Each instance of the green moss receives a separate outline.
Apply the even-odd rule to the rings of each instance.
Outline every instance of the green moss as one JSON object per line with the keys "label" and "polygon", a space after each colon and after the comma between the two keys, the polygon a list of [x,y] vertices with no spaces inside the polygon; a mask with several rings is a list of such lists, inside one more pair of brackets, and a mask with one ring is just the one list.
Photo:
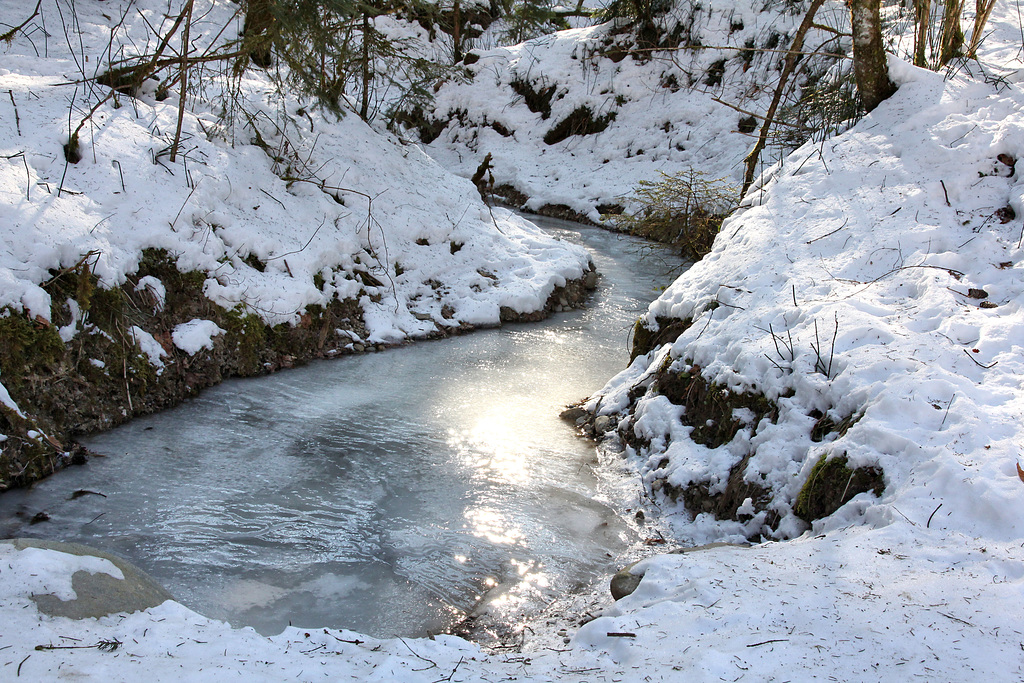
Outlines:
{"label": "green moss", "polygon": [[842,437],[863,415],[857,413],[847,416],[836,422],[827,414],[815,413],[820,416],[811,431],[811,439],[815,442],[821,442],[830,434],[835,433]]}
{"label": "green moss", "polygon": [[51,373],[63,359],[66,349],[56,330],[55,326],[32,321],[22,314],[6,308],[0,317],[0,372],[5,386],[13,394],[18,394],[26,377]]}
{"label": "green moss", "polygon": [[226,331],[226,337],[228,348],[236,348],[236,360],[238,373],[244,375],[258,374],[262,368],[262,354],[267,341],[266,326],[258,316],[248,312],[244,306],[240,304],[226,313],[224,320]]}
{"label": "green moss", "polygon": [[823,454],[812,469],[810,475],[798,495],[794,510],[798,516],[809,522],[831,515],[857,494],[872,491],[876,496],[880,496],[884,490],[884,480],[882,470],[872,467],[850,468],[847,457],[842,454],[830,458]]}
{"label": "green moss", "polygon": [[73,267],[67,269],[49,271],[50,279],[41,286],[50,296],[55,305],[69,298],[74,299],[83,311],[89,308],[93,292],[96,290],[98,280],[92,272],[90,263],[96,252],[90,252],[83,257],[80,262]]}
{"label": "green moss", "polygon": [[648,328],[644,318],[638,319],[633,328],[633,338],[630,359],[630,364],[637,358],[666,343],[673,342],[692,325],[692,318],[680,319],[661,317],[656,317],[655,322],[658,327],[657,332]]}
{"label": "green moss", "polygon": [[518,78],[511,81],[509,85],[511,89],[522,97],[525,103],[530,110],[532,112],[541,114],[541,119],[546,119],[550,116],[551,110],[551,102],[557,90],[557,86],[553,85],[535,89],[532,84],[524,79]]}
{"label": "green moss", "polygon": [[126,317],[126,307],[129,299],[123,289],[115,287],[110,289],[97,288],[87,309],[90,321],[108,333],[117,336],[122,328]]}
{"label": "green moss", "polygon": [[686,407],[681,422],[693,428],[690,437],[694,442],[713,448],[729,443],[745,422],[734,417],[734,411],[741,409],[749,410],[753,415],[753,422],[755,426],[766,416],[775,421],[779,410],[773,402],[759,393],[733,392],[727,388],[704,379],[696,369],[692,372],[676,372],[664,368],[658,372],[653,388],[674,403]]}
{"label": "green moss", "polygon": [[[271,328],[242,304],[229,312],[203,294],[208,275],[198,271],[178,272],[177,257],[162,249],[145,249],[136,272],[118,287],[103,290],[91,270],[94,254],[88,254],[72,268],[52,271],[43,286],[52,299],[51,323],[32,321],[19,311],[0,309],[0,369],[4,384],[27,417],[0,408],[0,432],[9,436],[0,450],[0,489],[28,485],[75,460],[59,455],[73,435],[110,428],[132,417],[168,407],[227,376],[259,375],[312,358],[340,353],[347,338],[332,334],[338,327],[366,335],[357,301],[333,299],[328,306],[309,306],[295,326],[281,325]],[[216,338],[213,350],[187,357],[171,347],[170,336],[174,326],[195,318],[212,320],[227,332]],[[148,330],[171,354],[160,374],[130,335],[132,325]],[[95,327],[82,328],[65,346],[57,330],[72,320],[72,298]],[[137,288],[138,281],[147,275],[159,279],[165,291],[162,307],[151,290]],[[50,435],[56,442],[29,438],[32,430]]]}

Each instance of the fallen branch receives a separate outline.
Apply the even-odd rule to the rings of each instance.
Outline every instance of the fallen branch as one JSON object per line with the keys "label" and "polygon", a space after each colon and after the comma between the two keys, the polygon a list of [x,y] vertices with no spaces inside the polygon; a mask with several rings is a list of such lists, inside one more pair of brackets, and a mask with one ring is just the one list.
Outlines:
{"label": "fallen branch", "polygon": [[32,13],[25,21],[0,36],[0,41],[7,42],[11,42],[16,34],[21,30],[33,19],[38,15],[43,0],[39,0]]}
{"label": "fallen branch", "polygon": [[975,364],[984,369],[990,369],[999,363],[996,361],[988,365],[985,365],[976,360],[966,349],[963,349],[964,352]]}
{"label": "fallen branch", "polygon": [[770,130],[775,120],[776,113],[802,50],[804,40],[813,25],[814,16],[823,4],[825,0],[811,0],[810,6],[794,36],[784,62],[784,66],[771,102],[764,118],[764,122],[759,133],[757,142],[754,147],[744,160],[745,168],[743,185],[740,194],[742,198],[753,183],[755,172],[761,151],[765,147]]}
{"label": "fallen branch", "polygon": [[69,646],[49,645],[37,645],[34,649],[38,651],[64,650],[77,649],[95,649],[106,652],[113,652],[121,647],[122,642],[116,639],[106,640],[102,639],[94,645],[73,645]]}
{"label": "fallen branch", "polygon": [[805,242],[808,245],[820,240],[828,237],[840,231],[848,224],[849,218],[847,217],[844,221],[842,225],[835,229],[830,232]]}

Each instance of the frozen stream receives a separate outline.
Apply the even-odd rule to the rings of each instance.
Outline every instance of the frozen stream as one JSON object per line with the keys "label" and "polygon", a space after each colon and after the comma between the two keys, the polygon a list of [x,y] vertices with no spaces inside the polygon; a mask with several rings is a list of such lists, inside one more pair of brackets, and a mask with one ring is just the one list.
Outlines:
{"label": "frozen stream", "polygon": [[[613,559],[635,538],[616,512],[607,473],[596,466],[595,449],[557,417],[562,407],[593,392],[626,364],[628,328],[669,277],[660,251],[641,259],[638,242],[603,231],[541,218],[533,219],[564,239],[587,244],[603,278],[587,309],[555,315],[545,322],[505,327],[441,341],[418,343],[383,353],[319,362],[264,378],[228,381],[181,406],[86,440],[88,448],[108,455],[54,476],[29,490],[0,495],[0,536],[29,536],[80,542],[124,555],[162,582],[181,602],[204,614],[273,634],[288,625],[344,627],[377,636],[416,635],[443,630],[476,607],[484,594],[491,610],[510,620],[617,568]],[[27,523],[40,510],[50,515],[50,522]]]}

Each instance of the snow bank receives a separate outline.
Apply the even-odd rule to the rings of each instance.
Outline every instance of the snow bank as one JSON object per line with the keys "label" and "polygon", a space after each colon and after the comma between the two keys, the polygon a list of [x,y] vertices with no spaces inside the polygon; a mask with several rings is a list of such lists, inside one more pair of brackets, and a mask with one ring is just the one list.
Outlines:
{"label": "snow bank", "polygon": [[[426,116],[432,125],[446,126],[426,147],[429,154],[460,175],[471,177],[488,153],[493,157],[495,186],[508,185],[530,198],[525,205],[534,212],[547,205],[561,205],[597,222],[601,206],[622,205],[640,181],[659,181],[661,172],[673,174],[696,168],[713,178],[742,179],[741,162],[753,143],[754,119],[724,103],[752,112],[766,110],[781,53],[803,15],[798,9],[742,0],[716,5],[677,3],[657,21],[668,49],[653,52],[642,46],[634,56],[625,56],[635,32],[615,22],[548,35],[516,46],[473,51],[478,60],[468,65],[469,82],[451,81],[440,89]],[[574,135],[550,145],[544,137],[582,107],[596,120],[607,126],[598,133]],[[812,30],[807,44],[837,50],[831,36]],[[767,48],[767,52],[744,51],[745,47]]]}
{"label": "snow bank", "polygon": [[211,320],[194,319],[188,322],[177,325],[172,332],[172,340],[175,346],[191,356],[203,349],[213,349],[213,337],[226,332]]}
{"label": "snow bank", "polygon": [[[860,498],[832,526],[869,516],[879,523],[900,519],[893,509],[919,521],[946,500],[935,522],[963,533],[1008,539],[1021,535],[1024,510],[1015,468],[1024,400],[1017,377],[1024,370],[1019,341],[1023,337],[1020,219],[1016,217],[1024,191],[1015,160],[1024,156],[1022,98],[1017,91],[903,67],[904,81],[897,95],[846,134],[824,146],[805,146],[790,156],[762,190],[749,198],[754,204],[727,221],[712,253],[674,283],[646,314],[649,328],[657,329],[656,319],[693,319],[693,325],[668,348],[652,352],[646,362],[662,364],[666,351],[677,369],[695,368],[706,378],[735,391],[762,393],[779,405],[777,422],[761,425],[748,445],[709,449],[687,440],[673,405],[654,393],[637,402],[630,426],[653,442],[649,460],[669,459],[665,474],[675,485],[722,480],[743,453],[753,453],[746,478],[759,477],[771,491],[771,510],[786,519],[811,467],[822,454],[845,453],[853,466],[878,466],[887,474],[883,499]],[[835,421],[860,416],[848,432],[815,444],[809,436],[815,410]],[[629,402],[623,397],[639,379],[634,371],[608,387],[607,411],[617,410]],[[783,520],[782,527],[799,527],[795,520]]]}
{"label": "snow bank", "polygon": [[[68,141],[69,101],[74,100],[70,117],[74,126],[106,89],[92,84],[75,85],[82,52],[99,62],[112,30],[118,42],[145,45],[146,16],[158,25],[166,2],[136,2],[122,29],[115,28],[128,4],[121,2],[75,6],[84,44],[70,52],[64,41],[49,40],[47,55],[36,55],[33,39],[43,20],[61,26],[55,5],[44,2],[41,15],[0,55],[0,88],[11,93],[0,108],[0,126],[9,132],[0,142],[0,189],[4,218],[0,224],[5,248],[0,255],[0,305],[50,320],[50,296],[40,286],[57,270],[81,266],[83,256],[104,287],[125,284],[147,247],[163,248],[175,256],[179,270],[207,273],[205,292],[213,301],[229,309],[239,304],[271,324],[297,322],[305,306],[328,303],[333,296],[359,298],[372,338],[397,340],[460,325],[459,308],[476,310],[473,322],[496,322],[502,305],[525,314],[541,309],[554,285],[582,275],[589,259],[580,249],[545,238],[537,228],[502,211],[489,212],[470,182],[453,177],[415,147],[376,133],[352,114],[340,120],[296,100],[278,97],[262,72],[250,70],[240,79],[235,123],[227,124],[216,113],[223,104],[219,73],[196,73],[203,86],[184,114],[181,149],[173,163],[169,157],[178,113],[176,92],[161,102],[150,85],[135,99],[122,96],[100,107],[81,133],[81,162],[66,165],[61,145]],[[201,46],[224,26],[237,31],[232,2],[205,3],[192,35]],[[21,2],[0,3],[8,18],[28,13]],[[132,283],[160,297],[162,290],[153,283]],[[447,305],[456,311],[450,319],[440,314]]]}

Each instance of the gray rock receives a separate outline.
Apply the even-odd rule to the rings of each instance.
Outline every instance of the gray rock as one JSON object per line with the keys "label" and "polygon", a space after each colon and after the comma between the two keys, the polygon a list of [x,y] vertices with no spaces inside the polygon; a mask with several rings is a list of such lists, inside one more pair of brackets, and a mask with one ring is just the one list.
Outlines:
{"label": "gray rock", "polygon": [[615,418],[610,416],[598,416],[594,422],[594,430],[599,434],[603,434],[616,428],[617,422]]}
{"label": "gray rock", "polygon": [[610,591],[613,599],[617,601],[633,593],[639,585],[645,573],[634,574],[632,571],[638,563],[634,563],[627,566],[615,574],[610,581]]}
{"label": "gray rock", "polygon": [[588,417],[589,413],[584,408],[577,406],[572,406],[562,411],[559,416],[562,419],[575,424],[579,427],[579,419]]}
{"label": "gray rock", "polygon": [[136,612],[157,606],[173,598],[169,592],[141,570],[120,557],[76,543],[67,543],[35,539],[13,539],[0,542],[12,544],[16,549],[38,548],[57,551],[81,557],[96,557],[111,561],[122,573],[125,579],[118,579],[106,573],[93,573],[81,570],[72,574],[72,587],[77,597],[72,600],[62,600],[51,594],[31,596],[41,614],[77,619],[98,618],[112,614]]}
{"label": "gray rock", "polygon": [[585,274],[584,279],[584,287],[589,290],[597,289],[598,277],[599,277],[597,271],[590,271]]}
{"label": "gray rock", "polygon": [[413,312],[414,317],[418,320],[423,321],[427,321],[432,320],[431,314],[422,312]]}
{"label": "gray rock", "polygon": [[359,343],[355,343],[354,345],[353,343],[353,351],[357,353],[362,353],[366,350],[364,345]]}
{"label": "gray rock", "polygon": [[[613,576],[610,583],[610,591],[613,599],[617,601],[633,593],[639,585],[644,575],[644,571],[637,572],[636,566],[640,562],[636,562],[625,567]],[[736,544],[719,542],[693,547],[681,548],[673,550],[668,554],[686,554],[724,547],[747,548],[750,544]]]}

